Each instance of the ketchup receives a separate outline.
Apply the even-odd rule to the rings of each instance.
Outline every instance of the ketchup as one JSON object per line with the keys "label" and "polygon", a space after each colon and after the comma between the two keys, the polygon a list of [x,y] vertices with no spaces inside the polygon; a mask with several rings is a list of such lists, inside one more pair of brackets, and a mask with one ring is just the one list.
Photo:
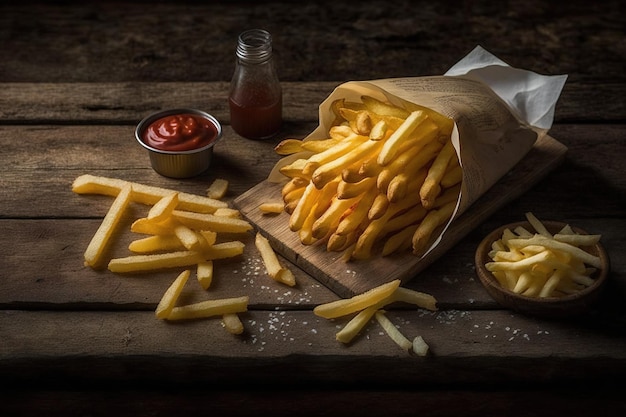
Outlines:
{"label": "ketchup", "polygon": [[282,98],[280,95],[272,101],[263,100],[263,98],[256,100],[252,99],[254,95],[239,94],[229,98],[230,114],[232,128],[242,136],[254,139],[263,139],[273,136],[280,129],[282,122]]}
{"label": "ketchup", "polygon": [[217,138],[217,128],[210,120],[194,114],[180,114],[163,117],[150,124],[146,129],[143,134],[142,140],[148,145],[159,150],[170,151],[186,151],[201,148],[209,144]]}

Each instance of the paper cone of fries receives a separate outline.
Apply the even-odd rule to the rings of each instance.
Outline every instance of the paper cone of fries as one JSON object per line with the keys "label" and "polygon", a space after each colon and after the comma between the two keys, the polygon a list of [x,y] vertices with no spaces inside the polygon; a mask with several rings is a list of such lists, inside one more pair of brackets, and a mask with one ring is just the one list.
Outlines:
{"label": "paper cone of fries", "polygon": [[269,177],[269,181],[284,182],[283,195],[286,209],[291,215],[289,228],[300,235],[303,245],[324,242],[329,250],[347,252],[346,259],[366,259],[372,256],[373,247],[386,239],[383,255],[412,248],[415,255],[424,256],[438,244],[450,223],[517,164],[551,127],[555,106],[567,76],[544,76],[510,67],[478,46],[443,76],[416,77],[347,82],[338,86],[319,107],[319,126],[302,141],[286,140],[277,146],[277,152],[287,156],[276,165]]}

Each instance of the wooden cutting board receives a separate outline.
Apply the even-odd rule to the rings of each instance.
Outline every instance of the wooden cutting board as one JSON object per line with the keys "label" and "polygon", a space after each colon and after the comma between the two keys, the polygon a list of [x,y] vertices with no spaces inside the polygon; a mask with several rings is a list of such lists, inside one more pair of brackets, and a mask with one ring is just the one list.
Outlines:
{"label": "wooden cutting board", "polygon": [[262,234],[268,238],[276,251],[343,298],[348,298],[394,279],[399,279],[404,283],[412,279],[446,252],[465,236],[497,210],[524,193],[551,171],[562,161],[567,151],[565,146],[550,136],[544,136],[514,168],[491,188],[464,213],[451,224],[440,244],[422,259],[408,253],[385,257],[378,256],[365,261],[351,261],[347,263],[340,259],[341,253],[327,252],[324,245],[318,246],[306,246],[300,243],[297,233],[290,231],[288,226],[289,214],[272,215],[263,214],[257,207],[264,202],[281,200],[281,185],[265,181],[258,184],[237,198],[233,203],[248,220],[252,222]]}

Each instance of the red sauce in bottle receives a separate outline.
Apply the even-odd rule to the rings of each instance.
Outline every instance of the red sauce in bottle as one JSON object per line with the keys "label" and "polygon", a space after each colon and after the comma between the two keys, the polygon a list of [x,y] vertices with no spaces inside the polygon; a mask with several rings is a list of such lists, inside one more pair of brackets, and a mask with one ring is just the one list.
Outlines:
{"label": "red sauce in bottle", "polygon": [[234,94],[229,98],[230,114],[232,128],[242,136],[252,139],[263,139],[271,137],[280,129],[282,122],[282,97],[279,93],[277,97],[266,97],[270,94],[264,94],[263,90],[251,91],[247,91]]}
{"label": "red sauce in bottle", "polygon": [[148,145],[159,150],[170,151],[184,151],[202,148],[209,144],[217,138],[217,128],[210,120],[194,114],[179,114],[164,117],[155,121],[148,126],[143,133],[142,140]]}

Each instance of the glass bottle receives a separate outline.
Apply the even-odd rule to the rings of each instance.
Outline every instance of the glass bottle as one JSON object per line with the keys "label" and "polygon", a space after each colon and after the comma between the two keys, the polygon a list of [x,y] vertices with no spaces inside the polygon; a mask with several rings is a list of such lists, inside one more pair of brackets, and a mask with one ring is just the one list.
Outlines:
{"label": "glass bottle", "polygon": [[233,77],[231,82],[229,98],[230,118],[232,128],[241,136],[251,139],[266,139],[275,135],[281,127],[282,121],[282,91],[276,70],[272,53],[272,39],[269,32],[259,29],[252,29],[239,34],[236,52],[236,62]]}

